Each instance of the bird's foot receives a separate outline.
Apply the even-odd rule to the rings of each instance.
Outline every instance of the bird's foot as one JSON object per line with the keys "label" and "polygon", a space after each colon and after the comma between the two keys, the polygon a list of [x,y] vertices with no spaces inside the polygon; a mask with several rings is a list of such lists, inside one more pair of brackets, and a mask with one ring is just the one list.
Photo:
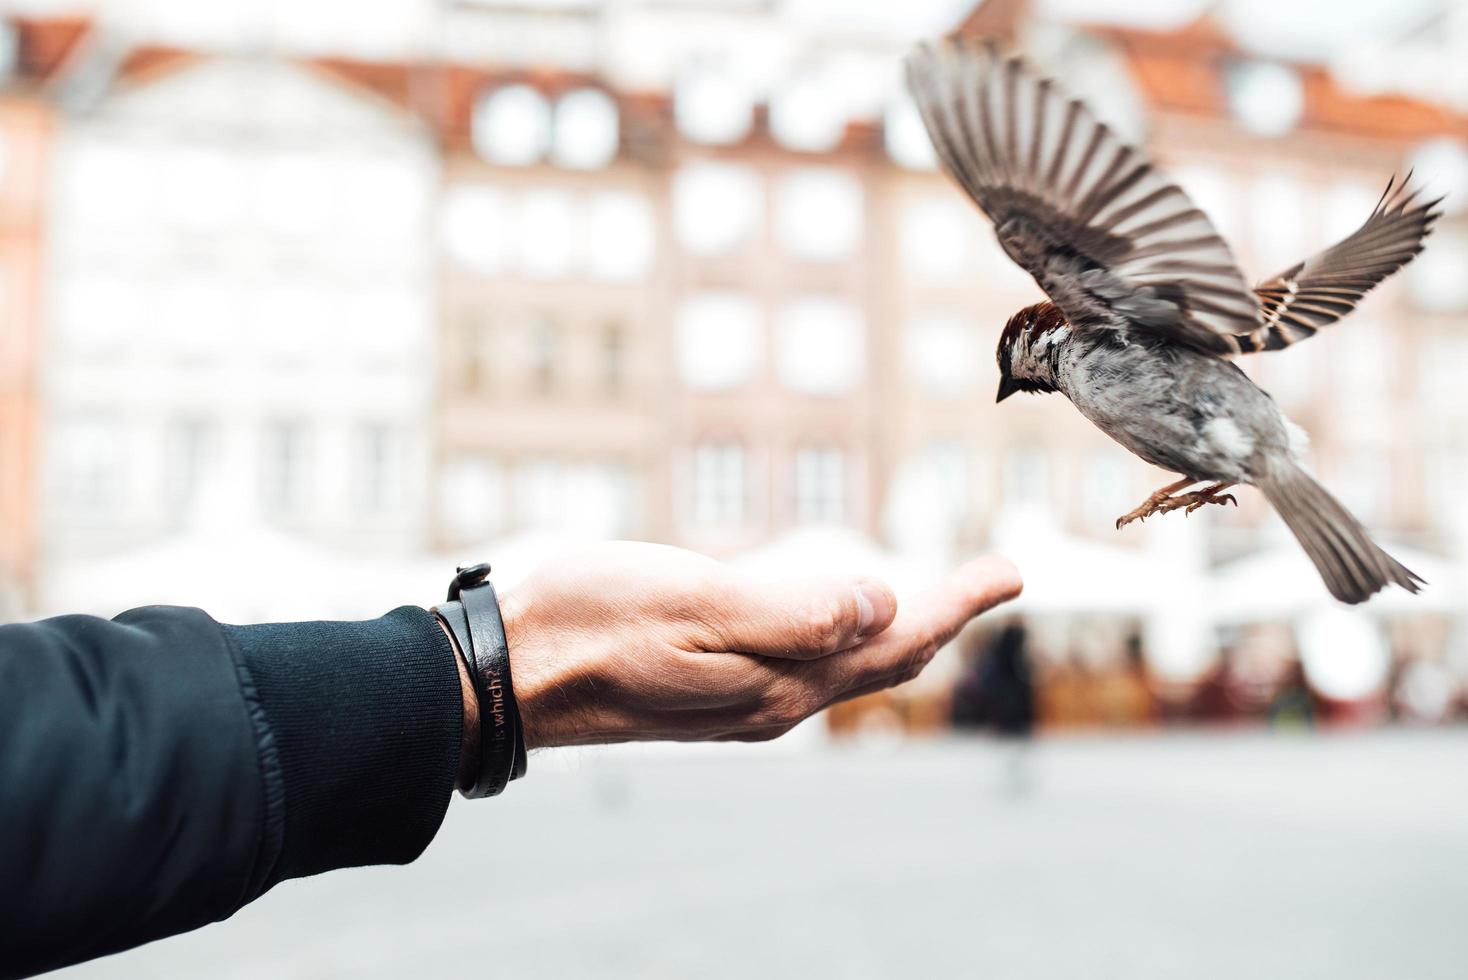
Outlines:
{"label": "bird's foot", "polygon": [[1195,511],[1209,504],[1225,505],[1230,503],[1237,508],[1237,499],[1231,494],[1223,492],[1234,484],[1219,483],[1194,493],[1183,496],[1195,498],[1186,504],[1185,516],[1191,515]]}
{"label": "bird's foot", "polygon": [[1183,508],[1186,516],[1209,504],[1225,505],[1231,503],[1237,507],[1237,502],[1233,495],[1222,492],[1233,484],[1220,483],[1206,487],[1201,490],[1170,497],[1159,505],[1158,512],[1166,513]]}
{"label": "bird's foot", "polygon": [[1149,496],[1141,505],[1116,520],[1115,527],[1119,530],[1136,521],[1143,520],[1157,513],[1165,513],[1176,507],[1168,505],[1178,498],[1172,495],[1197,481],[1183,479],[1160,489]]}
{"label": "bird's foot", "polygon": [[1155,492],[1141,505],[1116,521],[1116,528],[1120,530],[1132,522],[1157,514],[1164,514],[1180,509],[1185,509],[1185,516],[1209,504],[1238,506],[1234,495],[1223,492],[1234,484],[1228,483],[1217,483],[1194,492],[1184,493],[1175,492],[1191,485],[1193,481],[1181,481]]}

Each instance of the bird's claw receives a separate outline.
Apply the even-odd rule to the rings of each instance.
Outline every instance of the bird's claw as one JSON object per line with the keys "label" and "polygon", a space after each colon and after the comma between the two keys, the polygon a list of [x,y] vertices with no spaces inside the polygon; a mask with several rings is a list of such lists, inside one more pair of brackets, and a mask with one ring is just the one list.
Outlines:
{"label": "bird's claw", "polygon": [[1236,498],[1231,494],[1220,494],[1213,496],[1201,496],[1186,506],[1185,516],[1191,515],[1195,511],[1211,503],[1222,505],[1226,503],[1230,503],[1237,507]]}
{"label": "bird's claw", "polygon": [[1179,493],[1175,495],[1155,494],[1139,507],[1116,520],[1115,525],[1117,531],[1136,521],[1144,522],[1147,517],[1159,513],[1166,514],[1178,509],[1185,509],[1185,516],[1211,503],[1220,504],[1231,503],[1237,508],[1237,500],[1232,494],[1222,493],[1223,485],[1218,485],[1189,493]]}
{"label": "bird's claw", "polygon": [[1146,518],[1157,512],[1161,507],[1165,500],[1152,501],[1117,519],[1115,523],[1116,530],[1120,530],[1132,523],[1138,521],[1145,523]]}

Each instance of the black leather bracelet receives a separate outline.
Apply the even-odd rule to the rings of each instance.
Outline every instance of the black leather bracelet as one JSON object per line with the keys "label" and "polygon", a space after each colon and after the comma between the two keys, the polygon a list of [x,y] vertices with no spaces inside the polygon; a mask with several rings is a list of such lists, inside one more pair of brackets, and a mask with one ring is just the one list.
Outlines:
{"label": "black leather bracelet", "polygon": [[433,610],[463,652],[474,683],[479,709],[480,737],[480,770],[473,785],[462,791],[466,797],[475,798],[500,794],[509,782],[525,774],[527,762],[523,731],[514,695],[507,641],[494,587],[488,580],[489,564],[461,567],[449,587],[448,601]]}

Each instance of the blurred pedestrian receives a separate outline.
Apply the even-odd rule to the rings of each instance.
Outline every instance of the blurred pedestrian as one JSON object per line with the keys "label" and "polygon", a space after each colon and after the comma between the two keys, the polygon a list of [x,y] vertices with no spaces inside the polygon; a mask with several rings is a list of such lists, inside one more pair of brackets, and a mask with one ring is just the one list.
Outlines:
{"label": "blurred pedestrian", "polygon": [[1277,728],[1309,728],[1314,726],[1316,711],[1314,698],[1310,690],[1302,662],[1297,657],[1291,661],[1277,690],[1270,702],[1267,714],[1270,726]]}
{"label": "blurred pedestrian", "polygon": [[1022,624],[1014,623],[1002,630],[982,656],[975,659],[966,675],[959,680],[954,693],[953,724],[961,728],[988,728],[1002,735],[1020,737],[1028,736],[1033,730],[1036,712],[1035,690],[1026,651],[1026,630]]}

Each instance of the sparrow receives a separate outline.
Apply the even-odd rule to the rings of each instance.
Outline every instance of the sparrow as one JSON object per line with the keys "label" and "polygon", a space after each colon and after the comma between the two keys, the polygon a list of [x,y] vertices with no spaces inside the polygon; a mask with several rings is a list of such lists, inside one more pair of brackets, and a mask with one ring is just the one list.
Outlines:
{"label": "sparrow", "polygon": [[1304,469],[1299,457],[1306,437],[1231,359],[1239,354],[1278,350],[1305,339],[1350,313],[1365,294],[1416,256],[1440,211],[1395,178],[1362,227],[1340,242],[1250,290],[1226,242],[1201,210],[1137,148],[1122,141],[1083,104],[1018,56],[1006,55],[993,41],[948,40],[920,45],[906,60],[907,82],[943,167],[989,218],[1004,252],[1030,274],[1049,298],[1010,317],[998,342],[999,402],[1017,392],[1062,393],[1094,424],[1136,456],[1181,476],[1115,522],[1117,529],[1156,513],[1237,502],[1227,489],[1245,484],[1259,489],[1298,540],[1336,600],[1360,604],[1391,583],[1416,594],[1424,581],[1376,545],[1365,528]]}

